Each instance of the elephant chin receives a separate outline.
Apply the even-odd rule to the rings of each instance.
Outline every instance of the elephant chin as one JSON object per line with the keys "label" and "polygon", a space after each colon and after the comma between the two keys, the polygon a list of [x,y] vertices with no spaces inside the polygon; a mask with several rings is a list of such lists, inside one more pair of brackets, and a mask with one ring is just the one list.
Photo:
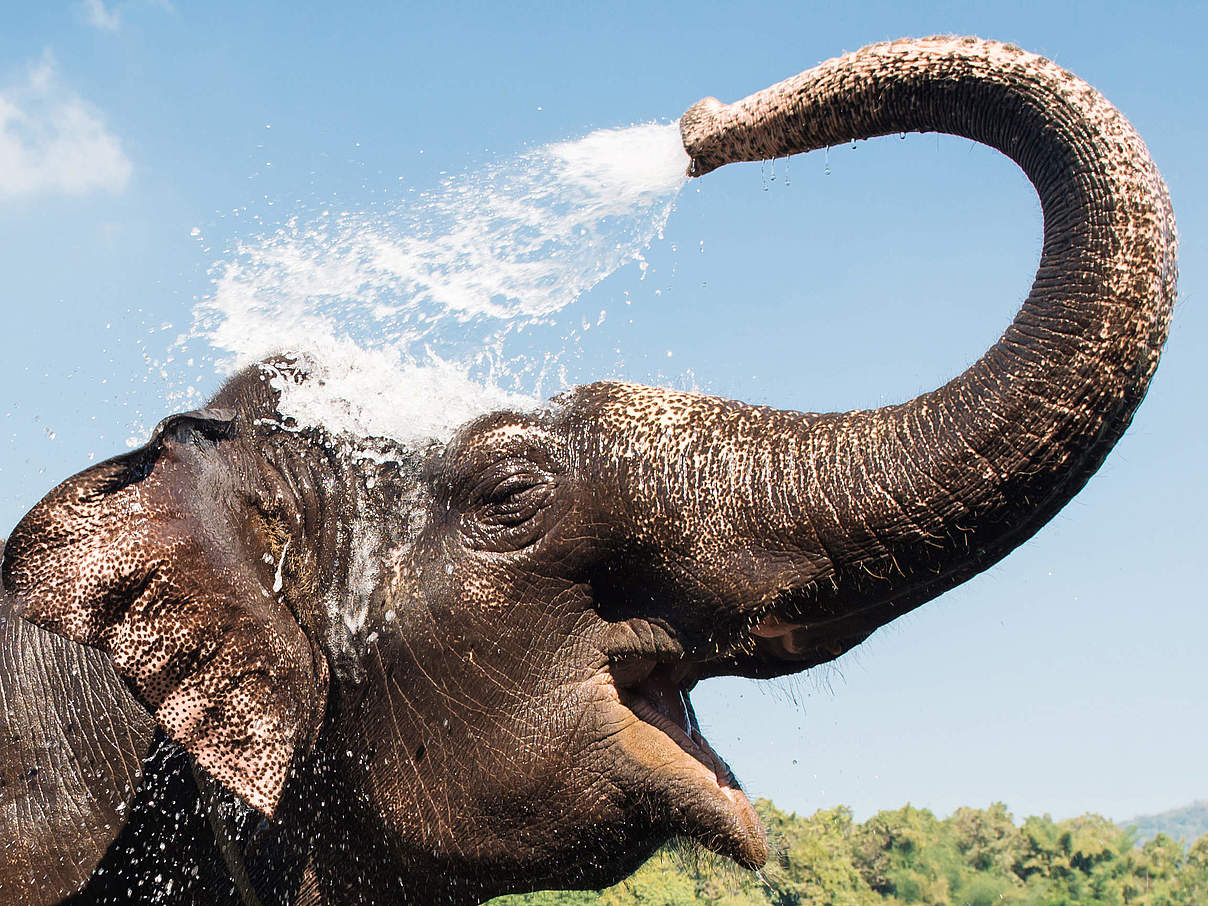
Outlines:
{"label": "elephant chin", "polygon": [[620,772],[629,775],[644,795],[651,798],[656,816],[665,819],[672,833],[692,838],[710,850],[752,869],[764,866],[769,853],[762,823],[728,766],[702,736],[688,695],[692,681],[683,665],[638,661],[615,666],[606,681],[610,702],[609,725],[618,728],[613,736]]}

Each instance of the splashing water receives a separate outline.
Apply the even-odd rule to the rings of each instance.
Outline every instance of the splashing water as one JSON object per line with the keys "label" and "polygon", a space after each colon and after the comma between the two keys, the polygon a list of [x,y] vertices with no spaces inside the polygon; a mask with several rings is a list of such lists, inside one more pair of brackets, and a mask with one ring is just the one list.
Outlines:
{"label": "splashing water", "polygon": [[614,271],[636,259],[662,230],[686,176],[688,161],[675,123],[596,131],[582,139],[548,145],[478,171],[447,179],[440,188],[381,214],[324,211],[304,223],[295,217],[271,234],[238,242],[229,258],[215,265],[213,295],[195,306],[192,339],[203,339],[218,352],[230,371],[278,352],[302,354],[316,362],[315,378],[299,386],[283,382],[282,414],[339,433],[388,436],[410,445],[447,437],[456,426],[484,411],[505,406],[530,408],[556,352],[537,363],[507,353],[508,336],[530,324],[546,321]]}

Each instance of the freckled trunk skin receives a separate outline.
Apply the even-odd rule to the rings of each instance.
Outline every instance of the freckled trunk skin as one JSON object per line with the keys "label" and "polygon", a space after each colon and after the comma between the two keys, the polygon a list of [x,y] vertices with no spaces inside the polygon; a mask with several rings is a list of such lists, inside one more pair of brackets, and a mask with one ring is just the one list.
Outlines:
{"label": "freckled trunk skin", "polygon": [[[754,676],[781,673],[829,660],[896,616],[985,569],[1033,534],[1085,484],[1128,425],[1157,366],[1176,291],[1176,234],[1167,191],[1140,138],[1114,107],[1085,83],[1045,59],[1006,45],[969,38],[936,38],[880,44],[837,58],[726,107],[709,97],[681,118],[682,137],[697,177],[729,162],[787,156],[859,138],[913,131],[951,133],[991,145],[1017,161],[1039,192],[1044,214],[1044,248],[1033,288],[1014,322],[986,354],[951,383],[904,404],[866,411],[819,415],[781,412],[718,400],[620,385],[595,385],[578,396],[623,435],[654,447],[661,466],[620,466],[637,480],[653,480],[667,499],[658,507],[683,537],[683,560],[669,566],[696,574],[698,586],[736,607],[749,624],[767,616],[804,626],[800,632],[756,643],[764,656],[731,665]],[[722,502],[723,520],[699,497],[702,486],[732,490],[739,502]]]}

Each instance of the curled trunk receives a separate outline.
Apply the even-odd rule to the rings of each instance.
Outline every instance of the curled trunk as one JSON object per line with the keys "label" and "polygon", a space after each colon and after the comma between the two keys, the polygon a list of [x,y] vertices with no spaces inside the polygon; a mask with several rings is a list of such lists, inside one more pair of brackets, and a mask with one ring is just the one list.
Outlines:
{"label": "curled trunk", "polygon": [[[1085,484],[1129,423],[1157,366],[1176,292],[1176,235],[1167,190],[1139,137],[1119,112],[1091,87],[1053,63],[1010,46],[971,38],[942,37],[875,45],[826,63],[728,106],[710,98],[695,105],[680,119],[683,139],[697,177],[729,162],[786,156],[856,139],[913,131],[954,133],[995,147],[1019,163],[1040,194],[1044,218],[1043,256],[1029,297],[1000,340],[964,373],[933,392],[884,409],[819,415],[776,411],[700,397],[607,384],[589,391],[615,420],[614,430],[635,432],[660,451],[654,476],[683,540],[681,547],[700,588],[712,590],[745,620],[753,639],[729,669],[759,675],[783,672],[833,658],[878,626],[988,567],[1038,530]],[[737,500],[722,524],[700,503],[700,486],[731,489]]]}

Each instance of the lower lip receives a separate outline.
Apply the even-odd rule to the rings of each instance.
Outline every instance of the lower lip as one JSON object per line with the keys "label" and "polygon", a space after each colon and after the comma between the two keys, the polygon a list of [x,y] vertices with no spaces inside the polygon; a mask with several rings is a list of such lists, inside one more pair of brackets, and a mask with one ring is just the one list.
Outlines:
{"label": "lower lip", "polygon": [[[686,731],[651,702],[631,687],[619,689],[608,676],[610,690],[616,698],[648,731],[664,738],[667,749],[674,747],[682,753],[682,758],[671,761],[662,746],[652,751],[643,744],[644,756],[639,756],[641,762],[647,762],[647,769],[679,780],[671,780],[667,790],[673,797],[669,804],[681,825],[680,832],[696,839],[706,847],[747,867],[758,868],[765,863],[768,853],[761,822],[746,794],[741,789],[727,766],[698,732]],[[691,786],[681,786],[686,780]]]}
{"label": "lower lip", "polygon": [[736,786],[732,773],[699,732],[689,733],[647,699],[630,689],[619,690],[622,703],[644,722],[663,732],[708,773],[719,787],[732,788]]}

